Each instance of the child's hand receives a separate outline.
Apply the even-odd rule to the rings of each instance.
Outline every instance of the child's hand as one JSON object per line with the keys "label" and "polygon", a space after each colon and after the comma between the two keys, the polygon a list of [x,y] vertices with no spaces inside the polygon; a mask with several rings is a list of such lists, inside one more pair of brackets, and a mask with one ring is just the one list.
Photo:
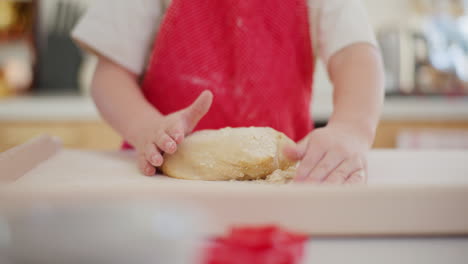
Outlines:
{"label": "child's hand", "polygon": [[181,143],[185,137],[192,131],[200,120],[208,111],[211,106],[213,98],[213,94],[209,91],[204,91],[195,101],[191,106],[174,113],[170,114],[152,122],[141,132],[141,136],[135,146],[138,156],[138,162],[141,172],[145,175],[149,176],[154,175],[156,171],[155,167],[160,167],[163,163],[163,158],[162,153],[174,153],[177,149],[177,145]]}
{"label": "child's hand", "polygon": [[306,181],[320,183],[330,183],[334,184],[351,183],[363,183],[366,181],[367,163],[366,154],[370,148],[371,142],[358,128],[352,125],[338,124],[333,124],[321,129],[317,129],[310,134],[296,146],[289,146],[285,148],[285,155],[291,159],[296,160],[302,160],[297,170],[296,181]]}

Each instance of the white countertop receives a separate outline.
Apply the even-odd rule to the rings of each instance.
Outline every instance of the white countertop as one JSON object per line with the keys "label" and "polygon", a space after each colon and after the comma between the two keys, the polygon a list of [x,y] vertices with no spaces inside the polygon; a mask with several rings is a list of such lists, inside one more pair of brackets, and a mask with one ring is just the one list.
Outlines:
{"label": "white countertop", "polygon": [[100,120],[99,114],[91,98],[87,96],[39,96],[35,97],[31,96],[27,96],[23,97],[15,97],[3,99],[0,99],[0,121],[83,121],[89,121]]}
{"label": "white countertop", "polygon": [[[128,263],[127,258],[147,252],[152,258],[173,257],[174,252],[181,252],[181,238],[174,240],[175,233],[147,232],[166,228],[168,221],[172,221],[170,227],[188,227],[202,234],[217,235],[241,223],[246,226],[275,223],[287,229],[313,235],[306,247],[306,263],[358,263],[407,264],[466,263],[468,252],[466,201],[468,182],[465,176],[468,168],[466,151],[372,151],[369,156],[369,184],[356,186],[266,185],[243,182],[208,182],[186,181],[162,177],[140,177],[134,162],[134,152],[96,152],[61,149],[58,143],[49,138],[42,138],[24,145],[4,156],[3,163],[19,171],[29,166],[19,179],[10,184],[10,188],[26,188],[15,197],[3,191],[3,201],[28,201],[28,207],[17,206],[19,214],[13,215],[15,221],[9,221],[8,215],[0,229],[19,243],[4,242],[4,249],[17,254],[12,256],[30,259],[35,263],[53,263],[52,258],[74,262],[71,253],[86,252],[86,260],[109,258],[109,263]],[[44,199],[55,192],[61,193],[58,200]],[[138,247],[133,248],[124,243],[130,237]],[[165,252],[154,251],[154,245],[164,245]],[[183,222],[172,220],[181,215],[185,216]],[[186,232],[184,238],[194,237],[192,233]],[[102,252],[122,252],[126,254],[107,254]],[[157,205],[162,197],[165,207]],[[50,243],[41,243],[46,235]],[[67,230],[66,240],[61,230]],[[75,252],[67,251],[72,245]],[[149,251],[142,251],[150,244]],[[456,236],[450,230],[458,230]]]}
{"label": "white countertop", "polygon": [[[26,96],[0,99],[0,121],[79,121],[88,121],[101,120],[98,112],[91,99],[86,96],[42,96],[38,97]],[[387,98],[382,117],[383,120],[412,120],[435,121],[439,120],[468,121],[468,98],[446,98],[424,97],[396,98]],[[332,111],[331,99],[326,96],[315,96],[312,110],[312,114],[315,121],[326,121]]]}
{"label": "white countertop", "polygon": [[[409,121],[468,121],[468,97],[463,98],[457,97],[452,98],[448,97],[391,97],[386,98],[382,115],[382,120]],[[331,96],[323,95],[314,98],[314,102],[312,106],[312,115],[315,121],[322,121],[327,119],[331,114],[333,109]]]}

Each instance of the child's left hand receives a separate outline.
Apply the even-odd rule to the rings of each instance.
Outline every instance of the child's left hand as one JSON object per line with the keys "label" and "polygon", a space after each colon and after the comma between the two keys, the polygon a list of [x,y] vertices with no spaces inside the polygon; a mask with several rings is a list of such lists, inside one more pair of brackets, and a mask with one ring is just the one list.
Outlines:
{"label": "child's left hand", "polygon": [[301,160],[295,180],[300,182],[305,181],[320,183],[330,183],[334,184],[351,183],[363,183],[366,181],[367,165],[367,160],[366,155],[373,141],[364,135],[367,135],[357,127],[351,124],[337,124],[335,123],[313,131],[303,140],[296,146],[287,146],[284,151],[286,156],[294,160]]}

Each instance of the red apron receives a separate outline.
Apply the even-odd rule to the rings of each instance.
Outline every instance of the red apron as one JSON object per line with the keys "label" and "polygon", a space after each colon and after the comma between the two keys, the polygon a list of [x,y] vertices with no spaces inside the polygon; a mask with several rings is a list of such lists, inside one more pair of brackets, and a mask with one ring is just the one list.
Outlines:
{"label": "red apron", "polygon": [[157,35],[147,70],[143,79],[142,88],[146,99],[163,114],[168,114],[189,106],[203,90],[211,90],[214,95],[212,107],[207,114],[199,123],[195,130],[216,129],[225,127],[268,126],[283,132],[296,141],[302,139],[312,128],[310,109],[313,69],[313,58],[310,35],[307,1],[303,0],[172,0]]}

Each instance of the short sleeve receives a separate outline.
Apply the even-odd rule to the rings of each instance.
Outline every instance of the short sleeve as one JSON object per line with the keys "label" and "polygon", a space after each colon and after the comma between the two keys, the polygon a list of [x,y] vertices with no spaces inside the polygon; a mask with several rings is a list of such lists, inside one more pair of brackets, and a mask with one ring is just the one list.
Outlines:
{"label": "short sleeve", "polygon": [[337,52],[350,45],[358,43],[368,43],[372,45],[377,46],[376,38],[368,17],[365,7],[360,0],[309,0],[309,5],[311,10],[310,15],[314,40],[316,53],[326,66],[331,57]]}
{"label": "short sleeve", "polygon": [[159,0],[101,0],[94,1],[72,32],[72,37],[79,42],[85,45],[101,55],[137,74],[141,74],[144,70],[154,37],[159,26],[163,11],[163,3]]}

